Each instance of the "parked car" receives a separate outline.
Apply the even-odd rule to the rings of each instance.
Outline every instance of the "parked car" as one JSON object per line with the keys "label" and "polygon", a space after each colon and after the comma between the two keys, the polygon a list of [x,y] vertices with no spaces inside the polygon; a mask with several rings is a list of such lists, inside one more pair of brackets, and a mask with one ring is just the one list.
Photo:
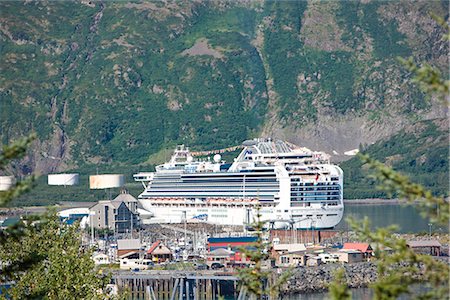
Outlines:
{"label": "parked car", "polygon": [[219,263],[212,263],[211,265],[211,269],[214,270],[222,268],[224,268],[224,265]]}
{"label": "parked car", "polygon": [[195,267],[196,270],[208,270],[209,268],[209,266],[205,264],[197,264]]}

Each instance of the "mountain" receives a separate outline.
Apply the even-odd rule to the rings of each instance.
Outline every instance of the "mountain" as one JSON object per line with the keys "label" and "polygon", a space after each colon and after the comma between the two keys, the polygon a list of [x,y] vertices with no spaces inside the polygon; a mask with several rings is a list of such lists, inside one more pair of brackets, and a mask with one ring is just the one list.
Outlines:
{"label": "mountain", "polygon": [[448,76],[448,45],[442,38],[444,30],[431,18],[432,14],[448,18],[448,1],[221,1],[95,2],[79,1],[0,1],[0,64],[2,68],[0,75],[0,137],[3,144],[34,131],[38,136],[26,159],[14,166],[17,174],[59,172],[69,170],[105,169],[114,166],[116,173],[126,166],[150,165],[161,161],[174,145],[183,143],[197,150],[222,148],[237,145],[247,138],[266,136],[285,139],[293,143],[333,154],[335,160],[349,159],[343,152],[388,139],[420,122],[437,119],[446,120],[446,108],[421,92],[411,81],[411,76],[396,58],[412,56],[417,62],[426,62],[442,70],[444,76]]}
{"label": "mountain", "polygon": [[[372,145],[362,147],[361,151],[382,162],[396,170],[400,170],[404,174],[410,177],[413,182],[424,185],[436,195],[443,196],[448,196],[449,190],[449,184],[448,180],[449,176],[449,125],[447,119],[437,119],[417,122],[413,125],[400,131],[389,138],[381,140]],[[342,163],[341,166],[344,171],[346,184],[344,192],[346,199],[361,198],[385,198],[389,196],[385,193],[377,188],[379,184],[370,177],[371,171],[356,157]]]}

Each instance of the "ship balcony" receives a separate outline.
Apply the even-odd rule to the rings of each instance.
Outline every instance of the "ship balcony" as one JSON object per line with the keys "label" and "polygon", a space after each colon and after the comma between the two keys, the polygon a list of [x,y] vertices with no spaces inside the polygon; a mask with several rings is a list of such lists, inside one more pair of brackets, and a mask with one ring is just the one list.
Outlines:
{"label": "ship balcony", "polygon": [[142,172],[133,175],[134,180],[140,182],[145,182],[152,181],[154,177],[154,173],[152,172]]}

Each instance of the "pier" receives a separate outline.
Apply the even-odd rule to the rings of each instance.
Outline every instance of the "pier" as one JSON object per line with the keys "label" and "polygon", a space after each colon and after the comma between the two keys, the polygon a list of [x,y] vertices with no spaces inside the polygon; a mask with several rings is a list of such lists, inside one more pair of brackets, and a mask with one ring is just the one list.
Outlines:
{"label": "pier", "polygon": [[118,273],[112,275],[113,283],[117,285],[120,290],[128,290],[132,299],[159,300],[212,300],[219,299],[219,296],[225,296],[237,299],[239,294],[237,285],[238,277],[224,273],[209,271],[200,272],[178,271],[163,271],[151,270],[149,271]]}

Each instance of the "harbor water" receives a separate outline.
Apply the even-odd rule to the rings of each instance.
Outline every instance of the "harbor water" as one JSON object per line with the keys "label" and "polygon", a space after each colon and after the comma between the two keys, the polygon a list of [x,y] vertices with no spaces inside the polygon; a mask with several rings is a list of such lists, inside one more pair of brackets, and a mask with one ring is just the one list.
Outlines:
{"label": "harbor water", "polygon": [[435,224],[432,224],[427,218],[423,218],[414,205],[392,204],[348,204],[348,201],[345,206],[344,216],[342,220],[336,227],[336,229],[345,231],[351,229],[346,220],[346,219],[350,217],[360,221],[366,216],[369,218],[372,228],[386,227],[387,226],[396,224],[398,227],[397,233],[427,233],[431,230],[433,232],[448,232],[448,227],[440,227]]}

